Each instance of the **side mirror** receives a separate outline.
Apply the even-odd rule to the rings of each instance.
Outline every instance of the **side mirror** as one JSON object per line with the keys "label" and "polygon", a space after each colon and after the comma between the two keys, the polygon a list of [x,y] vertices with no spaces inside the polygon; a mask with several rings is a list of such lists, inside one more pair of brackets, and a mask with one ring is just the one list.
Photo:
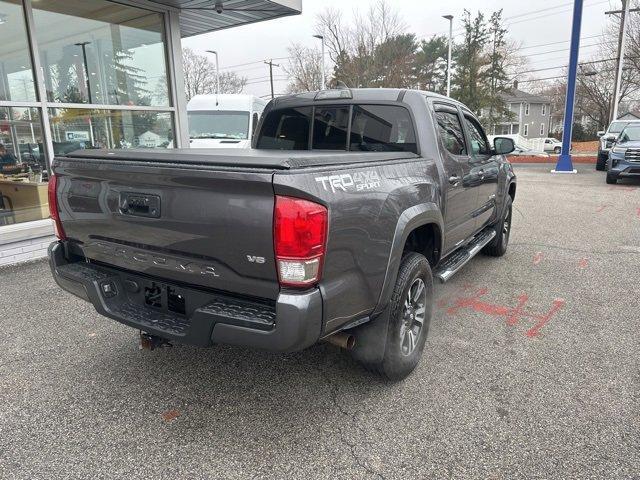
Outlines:
{"label": "side mirror", "polygon": [[515,150],[515,144],[513,139],[506,137],[494,137],[494,150],[496,154],[501,155],[505,155],[511,153]]}
{"label": "side mirror", "polygon": [[606,131],[599,131],[598,130],[597,135],[599,138],[603,136],[604,136],[605,132]]}

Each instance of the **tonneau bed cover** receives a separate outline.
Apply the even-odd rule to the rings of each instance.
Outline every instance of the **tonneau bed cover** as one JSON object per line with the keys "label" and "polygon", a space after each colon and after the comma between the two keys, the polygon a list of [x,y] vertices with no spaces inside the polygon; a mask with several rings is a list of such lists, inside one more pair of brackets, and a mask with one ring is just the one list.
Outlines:
{"label": "tonneau bed cover", "polygon": [[146,162],[231,167],[284,170],[332,165],[337,165],[419,158],[418,155],[408,152],[347,152],[325,151],[287,151],[283,150],[233,149],[137,149],[111,150],[87,149],[72,152],[60,157],[62,159],[105,160],[133,162],[138,161]]}

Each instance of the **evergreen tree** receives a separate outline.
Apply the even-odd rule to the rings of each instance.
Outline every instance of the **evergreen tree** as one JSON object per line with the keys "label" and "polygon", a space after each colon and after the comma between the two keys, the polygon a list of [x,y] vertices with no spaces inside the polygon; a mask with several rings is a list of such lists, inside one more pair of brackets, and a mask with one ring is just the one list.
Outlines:
{"label": "evergreen tree", "polygon": [[463,18],[464,40],[455,49],[455,56],[456,68],[452,79],[453,83],[452,96],[466,105],[473,111],[479,113],[487,104],[488,89],[485,81],[485,70],[489,62],[489,58],[486,54],[486,49],[489,39],[489,34],[483,13],[479,13],[473,19],[469,11],[465,9]]}
{"label": "evergreen tree", "polygon": [[502,14],[502,9],[493,13],[489,20],[489,31],[491,46],[491,51],[489,55],[489,68],[486,74],[488,85],[488,93],[486,101],[488,104],[485,126],[492,132],[497,123],[506,118],[508,118],[512,115],[503,99],[502,94],[508,91],[511,85],[505,69],[505,62],[507,55],[507,44],[506,39],[507,29],[503,27]]}
{"label": "evergreen tree", "polygon": [[444,36],[434,36],[428,40],[422,40],[415,55],[415,72],[417,83],[420,89],[431,91],[442,94],[446,93],[446,86],[448,46],[448,39]]}

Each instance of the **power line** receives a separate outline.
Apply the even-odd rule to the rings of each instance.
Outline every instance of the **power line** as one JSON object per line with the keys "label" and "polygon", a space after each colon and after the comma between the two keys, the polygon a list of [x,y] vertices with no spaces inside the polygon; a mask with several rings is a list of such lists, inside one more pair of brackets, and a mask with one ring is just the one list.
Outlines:
{"label": "power line", "polygon": [[[549,46],[566,43],[569,43],[570,40],[561,40],[563,41],[552,42],[543,44],[531,45],[527,45],[519,48],[519,50],[524,50],[534,48]],[[600,37],[604,36],[603,34],[600,34],[596,35],[589,36],[583,37],[581,37],[581,41]]]}
{"label": "power line", "polygon": [[[557,76],[549,77],[535,79],[525,80],[518,81],[519,84],[525,83],[529,83],[541,81],[551,80],[556,79],[567,78],[567,76],[565,75],[561,75]],[[606,70],[601,70],[600,73],[606,73],[614,71],[615,70],[609,69],[604,69]]]}
{"label": "power line", "polygon": [[[527,73],[533,73],[543,71],[558,69],[563,68],[567,68],[569,65],[558,65],[560,66],[549,67],[529,70],[518,72],[516,76]],[[580,62],[579,65],[588,65],[602,63],[611,61],[616,60],[612,58],[610,59],[604,59],[584,62]]]}

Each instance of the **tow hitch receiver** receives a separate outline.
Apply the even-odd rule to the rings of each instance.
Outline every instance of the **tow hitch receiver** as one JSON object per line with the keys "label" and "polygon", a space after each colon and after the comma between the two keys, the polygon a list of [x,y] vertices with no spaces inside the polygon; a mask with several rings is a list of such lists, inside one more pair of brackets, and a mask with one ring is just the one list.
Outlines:
{"label": "tow hitch receiver", "polygon": [[151,351],[157,348],[172,347],[172,344],[167,340],[161,337],[149,334],[140,330],[140,335],[139,348]]}

